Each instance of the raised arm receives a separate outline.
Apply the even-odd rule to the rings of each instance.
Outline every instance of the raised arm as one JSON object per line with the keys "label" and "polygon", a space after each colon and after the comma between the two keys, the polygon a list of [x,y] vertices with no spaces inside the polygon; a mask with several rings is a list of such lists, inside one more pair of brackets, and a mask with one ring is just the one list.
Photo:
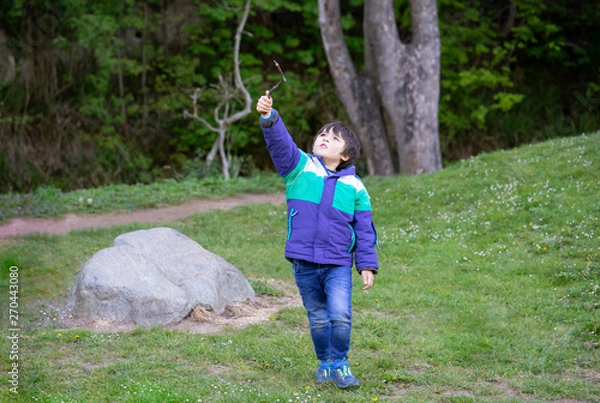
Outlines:
{"label": "raised arm", "polygon": [[302,154],[294,142],[277,111],[272,108],[273,102],[267,91],[263,97],[262,95],[257,103],[257,110],[260,114],[260,125],[263,132],[267,148],[277,171],[284,179],[298,164]]}

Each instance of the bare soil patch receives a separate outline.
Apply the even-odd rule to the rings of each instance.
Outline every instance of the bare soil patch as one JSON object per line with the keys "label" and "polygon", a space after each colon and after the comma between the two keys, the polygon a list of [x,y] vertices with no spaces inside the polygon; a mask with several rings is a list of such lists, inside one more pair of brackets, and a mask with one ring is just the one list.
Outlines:
{"label": "bare soil patch", "polygon": [[[199,307],[195,309],[182,321],[176,324],[164,326],[165,329],[178,330],[204,334],[220,333],[232,328],[238,329],[254,324],[266,323],[274,319],[273,315],[283,308],[302,307],[301,299],[295,286],[281,281],[267,280],[269,287],[277,289],[283,292],[282,296],[259,295],[252,301],[239,302],[229,305],[222,314],[217,314]],[[132,323],[123,324],[104,320],[87,320],[75,317],[70,323],[69,328],[87,329],[96,332],[126,332],[134,330],[138,326]]]}

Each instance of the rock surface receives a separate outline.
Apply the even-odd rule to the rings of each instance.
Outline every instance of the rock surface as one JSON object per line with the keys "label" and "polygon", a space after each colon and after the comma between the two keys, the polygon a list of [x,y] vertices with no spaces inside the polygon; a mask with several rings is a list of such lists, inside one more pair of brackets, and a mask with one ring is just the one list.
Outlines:
{"label": "rock surface", "polygon": [[148,230],[140,230],[121,235],[115,239],[113,246],[99,251],[83,265],[73,291],[73,313],[79,317],[95,320],[101,319],[122,323],[133,323],[143,326],[167,325],[179,322],[198,306],[218,314],[222,313],[230,303],[254,299],[254,290],[238,269],[217,255],[213,254],[180,232],[169,228],[156,228]]}

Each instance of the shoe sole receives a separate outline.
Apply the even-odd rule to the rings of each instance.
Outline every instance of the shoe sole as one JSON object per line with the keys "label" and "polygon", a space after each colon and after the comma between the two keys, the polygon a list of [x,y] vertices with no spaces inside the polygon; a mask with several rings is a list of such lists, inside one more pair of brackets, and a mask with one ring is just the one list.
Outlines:
{"label": "shoe sole", "polygon": [[347,389],[357,387],[361,386],[360,385],[359,383],[348,385],[344,385],[340,386],[340,385],[334,382],[337,387],[341,389]]}
{"label": "shoe sole", "polygon": [[331,380],[338,388],[345,389],[359,386],[359,383],[357,379],[355,377],[354,382],[356,383],[338,383],[338,380],[334,377],[330,377]]}

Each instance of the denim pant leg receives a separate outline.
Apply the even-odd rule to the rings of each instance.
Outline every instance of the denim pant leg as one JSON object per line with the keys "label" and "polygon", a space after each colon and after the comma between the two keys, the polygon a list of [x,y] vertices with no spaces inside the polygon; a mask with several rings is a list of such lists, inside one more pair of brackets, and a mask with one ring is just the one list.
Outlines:
{"label": "denim pant leg", "polygon": [[293,265],[297,285],[303,300],[303,304],[307,311],[312,339],[318,360],[339,359],[345,359],[349,350],[352,320],[351,307],[352,277],[352,268],[347,266],[317,265],[306,262],[294,261]]}
{"label": "denim pant leg", "polygon": [[325,293],[327,296],[327,308],[330,318],[330,359],[334,360],[341,359],[347,359],[350,345],[352,322],[351,300],[352,290],[352,268],[347,266],[337,266],[327,271],[325,283]]}

